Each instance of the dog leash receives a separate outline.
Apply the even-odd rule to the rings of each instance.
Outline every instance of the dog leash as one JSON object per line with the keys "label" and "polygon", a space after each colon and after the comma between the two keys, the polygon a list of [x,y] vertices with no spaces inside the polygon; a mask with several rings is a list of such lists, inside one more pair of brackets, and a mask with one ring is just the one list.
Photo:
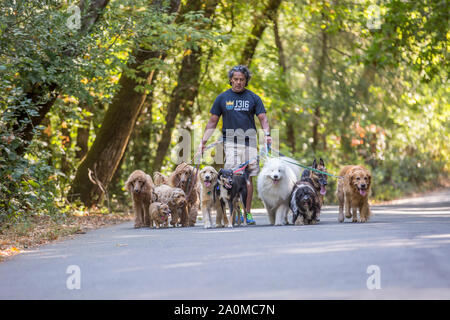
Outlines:
{"label": "dog leash", "polygon": [[[297,162],[293,162],[286,159],[283,159],[281,158],[282,161],[296,165],[305,169],[313,171],[333,177],[338,179],[342,179],[344,177],[334,175],[330,173],[326,172],[310,167],[303,165]],[[283,157],[288,157],[279,151],[273,148],[271,148],[271,150],[276,152],[279,155]],[[269,157],[275,158],[275,157],[268,154],[266,155]]]}

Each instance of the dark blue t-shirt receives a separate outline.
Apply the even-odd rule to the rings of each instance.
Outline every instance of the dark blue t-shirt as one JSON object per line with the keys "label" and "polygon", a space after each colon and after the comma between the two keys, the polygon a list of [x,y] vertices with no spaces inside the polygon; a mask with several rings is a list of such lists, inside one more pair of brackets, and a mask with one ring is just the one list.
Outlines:
{"label": "dark blue t-shirt", "polygon": [[251,91],[247,89],[240,93],[236,93],[229,89],[218,96],[214,102],[210,112],[215,115],[223,117],[223,125],[222,130],[224,138],[226,138],[228,129],[228,135],[234,133],[235,138],[234,141],[238,143],[240,142],[238,137],[243,134],[246,136],[245,141],[248,146],[248,136],[256,138],[256,128],[254,116],[262,113],[266,113],[263,103],[260,97]]}

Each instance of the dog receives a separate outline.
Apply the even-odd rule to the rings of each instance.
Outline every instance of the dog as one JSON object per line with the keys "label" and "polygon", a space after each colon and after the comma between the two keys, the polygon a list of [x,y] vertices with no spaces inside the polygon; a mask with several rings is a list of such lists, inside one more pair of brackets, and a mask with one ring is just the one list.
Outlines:
{"label": "dog", "polygon": [[[345,218],[352,218],[352,222],[361,222],[363,223],[368,221],[371,215],[368,200],[371,187],[371,173],[365,167],[354,165],[344,166],[338,175],[343,178],[338,180],[337,192],[336,192],[339,203],[339,211],[338,222],[344,222],[344,207],[345,209]],[[360,219],[358,220],[357,212],[359,209]]]}
{"label": "dog", "polygon": [[[218,173],[218,177],[214,192],[214,200],[219,199],[222,215],[219,219],[218,224],[222,223],[232,229],[236,216],[236,214],[239,210],[239,199],[245,209],[248,190],[247,191],[248,172],[245,168],[243,175],[235,175],[232,169],[220,169]],[[229,217],[227,217],[226,210],[226,206],[228,206],[230,212]],[[247,225],[247,218],[245,213],[243,224]],[[240,216],[237,220],[239,226],[241,223]]]}
{"label": "dog", "polygon": [[134,228],[140,228],[145,226],[149,226],[150,223],[149,218],[149,207],[153,199],[153,195],[154,185],[151,176],[147,174],[141,170],[134,170],[130,175],[125,183],[125,187],[132,196],[133,204],[133,208],[135,219]]}
{"label": "dog", "polygon": [[[301,178],[310,178],[317,192],[319,193],[320,207],[322,207],[324,202],[324,197],[326,194],[326,189],[328,177],[326,173],[327,171],[324,161],[321,157],[318,165],[316,159],[314,159],[312,167],[320,171],[325,172],[323,173],[307,169],[304,170]],[[317,221],[320,221],[320,211],[318,214]]]}
{"label": "dog", "polygon": [[158,229],[163,226],[166,228],[168,227],[169,217],[171,213],[170,209],[169,209],[168,205],[160,202],[154,202],[149,206],[150,223],[149,227],[153,229],[153,224],[155,224],[155,227]]}
{"label": "dog", "polygon": [[173,187],[180,188],[185,192],[187,199],[188,216],[187,225],[190,226],[194,226],[196,222],[198,213],[199,203],[198,195],[199,191],[199,187],[197,181],[197,170],[189,164],[183,162],[178,165],[173,173],[168,177],[169,185]]}
{"label": "dog", "polygon": [[175,227],[181,224],[182,228],[188,226],[188,213],[186,196],[184,192],[181,188],[174,188],[170,186],[166,185],[160,185],[155,188],[156,197],[155,201],[161,202],[168,205],[171,212],[171,220],[170,224]]}
{"label": "dog", "polygon": [[[316,224],[319,220],[321,207],[323,202],[320,197],[324,195],[326,191],[325,187],[326,185],[326,175],[315,171],[307,169],[303,171],[300,181],[296,183],[289,200],[290,207],[293,213],[293,222],[295,225]],[[315,158],[312,165],[312,169],[319,169]],[[320,159],[320,165],[323,170],[325,165],[322,159]]]}
{"label": "dog", "polygon": [[218,176],[218,172],[214,168],[210,166],[205,166],[199,173],[199,192],[202,215],[204,220],[204,228],[212,228],[211,215],[211,211],[214,207],[216,210],[216,225],[219,225],[217,218],[223,215],[219,200],[214,198],[214,188],[216,185]]}
{"label": "dog", "polygon": [[154,171],[153,176],[154,185],[157,186],[164,184],[169,184],[169,182],[168,177],[159,172],[155,172]]}
{"label": "dog", "polygon": [[270,225],[283,225],[288,224],[289,201],[289,197],[294,187],[299,175],[299,170],[295,170],[289,162],[283,161],[283,158],[270,158],[264,165],[258,176],[257,181],[258,196],[263,202],[269,216]]}

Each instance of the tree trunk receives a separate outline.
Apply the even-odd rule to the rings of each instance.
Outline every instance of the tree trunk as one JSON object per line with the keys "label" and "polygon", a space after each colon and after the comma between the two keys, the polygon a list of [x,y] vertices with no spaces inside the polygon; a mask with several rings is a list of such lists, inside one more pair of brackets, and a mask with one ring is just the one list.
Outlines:
{"label": "tree trunk", "polygon": [[[127,154],[131,154],[134,159],[133,163],[136,168],[145,168],[148,164],[150,160],[150,154],[151,148],[150,144],[151,138],[153,132],[152,127],[152,101],[154,91],[152,89],[151,95],[144,104],[143,111],[139,117],[138,122],[130,140],[131,147]],[[156,75],[153,78],[155,79]]]}
{"label": "tree trunk", "polygon": [[[283,85],[288,86],[287,76],[288,72],[288,68],[285,57],[283,45],[279,33],[277,17],[276,15],[273,19],[273,26],[274,32],[275,42],[278,52],[279,64],[282,70],[282,77]],[[286,130],[287,142],[291,149],[293,155],[296,151],[296,143],[294,125],[294,120],[293,116],[289,116],[286,120]],[[291,114],[291,110],[290,110],[289,106],[283,108],[282,112],[285,114]]]}
{"label": "tree trunk", "polygon": [[[186,54],[183,58],[181,67],[178,76],[177,84],[172,92],[170,101],[167,108],[166,124],[163,130],[158,146],[154,160],[151,166],[151,171],[160,171],[165,156],[169,148],[172,136],[172,132],[175,125],[176,119],[180,111],[186,114],[190,114],[188,110],[192,110],[195,99],[198,93],[201,66],[200,62],[202,51],[200,47],[196,50],[192,49],[190,54]],[[187,12],[192,11],[205,10],[204,16],[209,18],[213,15],[218,2],[217,0],[210,0],[206,1],[206,6],[204,9],[204,1],[198,0],[194,1],[190,1],[183,11]],[[210,24],[203,26],[207,30],[211,25]]]}
{"label": "tree trunk", "polygon": [[323,78],[325,67],[327,52],[327,44],[328,40],[327,36],[327,32],[324,28],[321,32],[321,47],[320,45],[321,52],[318,63],[316,72],[317,76],[317,93],[316,104],[314,112],[313,125],[313,136],[312,149],[314,153],[317,151],[318,144],[320,139],[319,132],[320,121],[321,115],[321,107],[323,100]]}
{"label": "tree trunk", "polygon": [[[60,85],[55,83],[45,84],[36,83],[31,86],[31,90],[26,93],[26,98],[30,100],[36,107],[37,114],[30,116],[27,110],[23,110],[17,114],[17,124],[12,127],[16,135],[20,136],[24,141],[22,145],[18,147],[16,151],[18,155],[22,155],[25,152],[28,145],[32,140],[34,136],[34,128],[41,124],[41,123],[55,102],[61,90]],[[81,0],[79,6],[82,13],[87,12],[81,19],[81,27],[78,33],[83,34],[89,31],[98,20],[102,11],[108,4],[110,0],[96,0],[87,2],[87,0]],[[71,43],[68,43],[66,48],[63,53],[67,55],[75,56],[76,54]],[[85,10],[86,3],[89,3],[89,7]]]}
{"label": "tree trunk", "polygon": [[267,5],[261,14],[254,17],[253,26],[249,36],[243,50],[240,61],[240,64],[245,65],[249,67],[251,63],[253,57],[258,43],[267,25],[268,20],[274,20],[274,17],[276,17],[277,12],[282,0],[269,0]]}
{"label": "tree trunk", "polygon": [[[88,177],[88,169],[95,171],[97,180],[106,188],[114,174],[126,148],[137,118],[140,113],[147,96],[145,93],[135,91],[135,87],[140,84],[134,78],[130,77],[123,73],[119,81],[120,89],[114,97],[106,113],[101,127],[91,148],[85,158],[80,164],[68,195],[69,200],[81,199],[84,204],[89,207],[99,202],[103,194],[99,187],[93,184]],[[132,54],[135,58],[135,62],[129,64],[127,68],[135,70],[147,60],[154,58],[159,58],[163,55],[161,52],[142,50],[139,48],[134,49]],[[155,69],[148,73],[141,70],[136,72],[136,77],[146,79],[147,85],[151,83],[155,74]],[[170,13],[178,12],[180,0],[171,0]]]}
{"label": "tree trunk", "polygon": [[[90,125],[92,120],[92,115],[91,115],[84,117],[83,122],[83,123],[77,130],[77,134],[76,147],[77,145],[78,149],[76,152],[76,157],[78,160],[82,160],[87,153],[88,151],[88,145],[90,129]],[[82,105],[82,109],[85,111],[91,112],[92,111],[92,107],[88,105],[86,103]]]}

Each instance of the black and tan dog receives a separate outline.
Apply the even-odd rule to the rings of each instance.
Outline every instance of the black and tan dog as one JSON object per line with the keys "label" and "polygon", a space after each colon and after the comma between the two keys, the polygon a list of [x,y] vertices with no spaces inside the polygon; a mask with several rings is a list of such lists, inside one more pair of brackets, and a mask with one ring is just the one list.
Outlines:
{"label": "black and tan dog", "polygon": [[[233,170],[229,169],[219,169],[217,181],[214,191],[214,199],[219,199],[221,208],[223,213],[223,223],[229,227],[233,227],[236,215],[239,210],[239,200],[241,201],[244,208],[246,203],[247,195],[247,188],[248,172],[245,168],[244,175],[237,175],[233,173]],[[226,205],[228,206],[230,214],[227,218],[226,209]],[[244,225],[247,225],[247,218],[245,213],[244,216]],[[239,218],[237,222],[241,225],[241,219]]]}
{"label": "black and tan dog", "polygon": [[[305,169],[302,174],[301,179],[310,179],[310,183],[312,183],[316,191],[319,193],[320,205],[322,208],[324,201],[324,197],[326,193],[326,189],[328,177],[326,174],[319,172]],[[324,161],[321,157],[318,165],[316,159],[314,159],[312,167],[313,168],[326,173],[327,171]],[[320,221],[320,211],[317,220]]]}
{"label": "black and tan dog", "polygon": [[[289,201],[290,207],[294,215],[293,218],[293,223],[297,225],[310,224],[316,224],[320,219],[320,212],[323,202],[323,197],[326,193],[327,175],[313,170],[304,170],[300,181],[296,183]],[[321,158],[318,166],[315,158],[311,168],[326,172],[324,161]]]}

